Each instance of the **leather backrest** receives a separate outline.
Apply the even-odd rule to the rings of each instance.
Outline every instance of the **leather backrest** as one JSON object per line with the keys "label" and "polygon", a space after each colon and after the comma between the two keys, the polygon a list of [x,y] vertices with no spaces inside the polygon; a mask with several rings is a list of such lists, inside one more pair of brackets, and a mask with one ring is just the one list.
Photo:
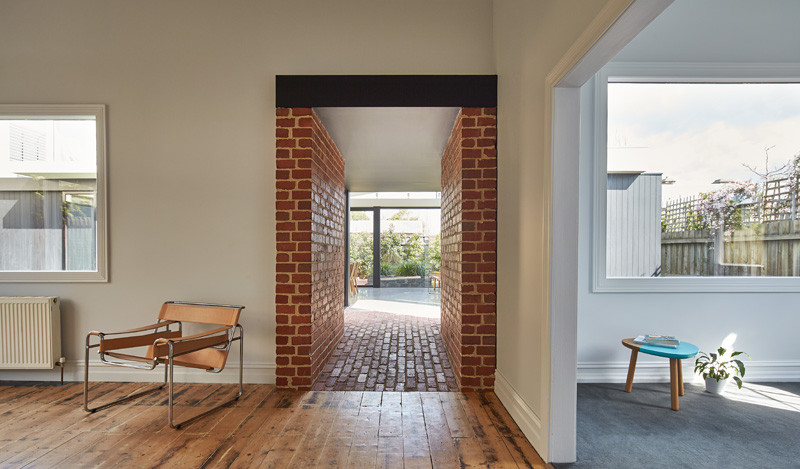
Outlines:
{"label": "leather backrest", "polygon": [[237,324],[243,306],[172,302],[165,302],[162,306],[158,319],[186,322],[232,326]]}

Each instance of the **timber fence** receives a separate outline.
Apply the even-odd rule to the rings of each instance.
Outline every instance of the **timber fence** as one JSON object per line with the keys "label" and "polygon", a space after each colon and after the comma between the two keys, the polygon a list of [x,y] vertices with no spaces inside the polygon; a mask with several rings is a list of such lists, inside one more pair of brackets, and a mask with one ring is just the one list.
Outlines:
{"label": "timber fence", "polygon": [[[800,276],[800,222],[797,194],[790,186],[790,180],[785,178],[768,181],[759,201],[739,205],[742,228],[733,230],[729,229],[715,241],[715,233],[707,225],[701,214],[701,197],[694,197],[669,201],[662,210],[661,259],[661,276]],[[715,251],[717,245],[721,245],[722,255],[718,257]]]}

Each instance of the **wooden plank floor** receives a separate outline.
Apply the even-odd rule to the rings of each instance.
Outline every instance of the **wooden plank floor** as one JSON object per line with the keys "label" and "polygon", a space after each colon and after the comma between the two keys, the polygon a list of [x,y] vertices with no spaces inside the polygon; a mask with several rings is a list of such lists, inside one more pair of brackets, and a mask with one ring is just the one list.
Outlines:
{"label": "wooden plank floor", "polygon": [[[62,385],[0,385],[0,467],[262,467],[279,468],[338,467],[357,468],[546,467],[493,393],[307,391],[303,392],[278,391],[271,385],[245,385],[245,394],[235,403],[175,431],[167,426],[166,390],[87,415],[82,409],[82,383]],[[176,388],[176,419],[184,419],[235,394],[234,385],[182,384]],[[94,383],[90,391],[100,404],[150,386],[140,383]]]}

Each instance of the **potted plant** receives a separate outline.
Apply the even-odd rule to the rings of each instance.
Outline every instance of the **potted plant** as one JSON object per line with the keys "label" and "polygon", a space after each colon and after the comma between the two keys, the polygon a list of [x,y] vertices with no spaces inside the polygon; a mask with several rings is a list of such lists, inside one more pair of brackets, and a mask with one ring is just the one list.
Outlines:
{"label": "potted plant", "polygon": [[735,380],[739,389],[743,386],[741,378],[745,376],[745,367],[742,361],[734,358],[745,353],[735,351],[728,356],[726,348],[719,347],[716,353],[709,353],[701,352],[699,357],[696,359],[694,371],[701,374],[705,380],[706,386],[706,391],[715,394],[722,394],[731,378]]}

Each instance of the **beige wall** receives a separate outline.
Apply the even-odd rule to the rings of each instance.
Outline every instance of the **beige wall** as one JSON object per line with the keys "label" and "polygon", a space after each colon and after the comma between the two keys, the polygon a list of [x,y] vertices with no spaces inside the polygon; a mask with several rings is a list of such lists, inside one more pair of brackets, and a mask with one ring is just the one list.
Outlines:
{"label": "beige wall", "polygon": [[[81,360],[83,336],[87,330],[123,327],[151,319],[162,300],[175,299],[245,303],[242,321],[246,328],[246,376],[252,381],[274,381],[274,75],[280,74],[499,74],[498,134],[498,372],[541,432],[528,435],[547,460],[548,340],[544,254],[548,248],[544,181],[545,77],[600,9],[605,0],[412,0],[396,1],[354,0],[218,1],[0,0],[0,103],[103,103],[108,105],[108,142],[110,245],[110,282],[106,284],[0,284],[0,295],[57,295],[63,297],[64,349],[69,360]],[[56,372],[13,374],[29,379],[54,379]],[[13,379],[9,372],[0,372],[0,379]]]}
{"label": "beige wall", "polygon": [[545,78],[602,7],[605,0],[552,0],[533,2],[522,0],[494,1],[494,40],[496,67],[499,80],[498,123],[498,320],[498,373],[496,385],[498,394],[539,452],[547,461],[549,421],[548,411],[549,355],[549,333],[546,278],[550,274],[543,257],[549,248],[549,236],[545,201],[549,199],[544,172],[548,167],[545,153]]}
{"label": "beige wall", "polygon": [[[0,103],[102,103],[108,105],[108,167],[110,238],[110,282],[106,284],[0,284],[0,296],[53,295],[63,297],[63,349],[69,361],[68,377],[78,378],[74,360],[82,360],[82,340],[89,329],[112,329],[139,324],[154,318],[161,301],[175,299],[246,304],[242,319],[246,332],[246,377],[251,381],[274,381],[274,75],[280,74],[494,74],[492,58],[492,6],[489,0],[417,1],[216,1],[0,0]],[[57,372],[3,372],[0,379],[55,379]],[[193,378],[206,380],[214,376],[200,373]],[[126,371],[119,379],[136,379]]]}

